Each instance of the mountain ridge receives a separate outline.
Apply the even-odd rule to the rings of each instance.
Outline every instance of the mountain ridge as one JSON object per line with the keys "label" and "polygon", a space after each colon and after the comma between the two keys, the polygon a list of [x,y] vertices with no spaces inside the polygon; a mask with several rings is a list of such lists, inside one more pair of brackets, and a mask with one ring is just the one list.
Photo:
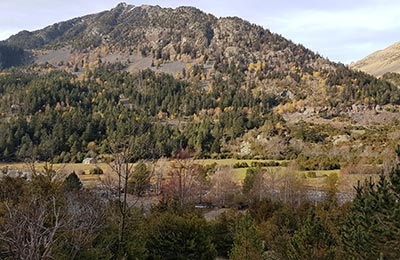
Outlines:
{"label": "mountain ridge", "polygon": [[[111,10],[76,18],[48,26],[43,29],[32,32],[23,31],[7,39],[5,43],[27,49],[31,49],[35,54],[35,61],[48,62],[37,49],[43,49],[51,56],[53,51],[70,46],[71,52],[65,60],[55,58],[52,65],[56,66],[60,63],[68,64],[70,71],[83,70],[84,63],[96,63],[99,59],[103,59],[107,62],[118,62],[129,63],[133,60],[132,70],[156,67],[170,71],[174,74],[181,73],[187,66],[200,65],[203,71],[212,75],[221,68],[234,65],[243,72],[249,71],[249,66],[254,66],[258,63],[259,68],[252,69],[245,78],[248,82],[258,70],[264,70],[259,74],[278,74],[294,68],[300,72],[304,69],[309,70],[316,70],[320,67],[330,67],[331,63],[311,51],[261,27],[250,23],[238,17],[228,17],[218,18],[192,7],[179,7],[174,9],[148,5],[136,7],[124,4],[120,4]],[[58,67],[65,69],[65,65]]]}
{"label": "mountain ridge", "polygon": [[400,42],[397,42],[381,50],[379,50],[352,64],[349,66],[354,69],[360,70],[378,77],[380,77],[387,73],[391,72],[400,73]]}

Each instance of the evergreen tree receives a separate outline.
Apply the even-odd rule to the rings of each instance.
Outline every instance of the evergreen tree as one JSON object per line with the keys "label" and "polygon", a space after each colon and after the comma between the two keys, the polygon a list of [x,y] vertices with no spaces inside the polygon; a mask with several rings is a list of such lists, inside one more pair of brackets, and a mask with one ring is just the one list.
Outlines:
{"label": "evergreen tree", "polygon": [[192,216],[182,217],[168,213],[162,216],[157,217],[150,222],[149,231],[149,235],[146,246],[149,252],[149,259],[154,260],[158,260],[162,259],[167,260],[181,260],[194,259],[205,260],[212,259],[216,256],[216,251],[211,238],[207,223],[202,219]]}
{"label": "evergreen tree", "polygon": [[67,191],[76,191],[81,189],[82,187],[82,183],[79,178],[75,172],[74,170],[73,172],[68,175],[65,180],[63,186],[64,184],[64,190]]}
{"label": "evergreen tree", "polygon": [[129,184],[128,191],[133,193],[138,196],[142,196],[147,189],[149,188],[150,184],[151,173],[150,171],[144,162],[140,162],[135,166],[131,179],[129,180]]}
{"label": "evergreen tree", "polygon": [[336,259],[334,248],[336,242],[332,235],[324,224],[321,218],[315,214],[314,210],[311,210],[305,222],[301,227],[292,237],[289,243],[287,255],[288,255],[289,259],[298,260],[306,260],[310,259],[321,260],[332,260]]}
{"label": "evergreen tree", "polygon": [[357,193],[352,205],[351,210],[342,228],[342,238],[346,250],[352,259],[364,259],[368,260],[385,259],[400,259],[400,200],[400,165],[397,165],[388,176],[381,175],[377,184],[371,179],[365,181],[362,186],[359,182],[356,188]]}
{"label": "evergreen tree", "polygon": [[263,248],[261,239],[259,234],[253,221],[249,215],[245,215],[239,220],[236,226],[236,230],[234,238],[234,243],[228,259],[235,260],[261,260],[262,258]]}

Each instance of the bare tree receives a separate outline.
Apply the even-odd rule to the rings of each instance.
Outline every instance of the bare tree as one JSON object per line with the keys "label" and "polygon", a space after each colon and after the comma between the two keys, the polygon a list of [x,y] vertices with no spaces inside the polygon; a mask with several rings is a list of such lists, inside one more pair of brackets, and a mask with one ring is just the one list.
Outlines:
{"label": "bare tree", "polygon": [[113,145],[109,148],[113,157],[113,161],[109,165],[112,171],[117,177],[117,189],[119,216],[119,228],[118,247],[118,251],[121,255],[125,255],[126,231],[126,227],[127,219],[129,212],[130,208],[128,206],[128,182],[132,175],[133,169],[134,164],[129,162],[132,160],[132,153],[130,140],[128,136],[124,141],[121,140],[112,142]]}
{"label": "bare tree", "polygon": [[181,206],[194,201],[197,196],[197,192],[199,188],[199,182],[200,170],[199,165],[195,164],[193,160],[183,155],[172,161],[169,172],[167,173],[167,177],[163,184],[163,195],[169,198],[176,199]]}
{"label": "bare tree", "polygon": [[234,179],[234,174],[231,167],[222,167],[217,170],[211,178],[211,189],[209,195],[214,204],[223,206],[231,204],[234,196],[239,193],[239,187]]}
{"label": "bare tree", "polygon": [[289,204],[293,206],[298,206],[304,200],[306,196],[306,192],[305,181],[298,173],[295,165],[291,163],[282,175],[280,188],[281,190],[281,200],[284,202]]}
{"label": "bare tree", "polygon": [[279,190],[279,186],[282,178],[280,173],[277,169],[271,168],[267,168],[264,172],[264,177],[263,175],[264,180],[265,188],[266,195],[270,197],[272,199],[278,199]]}
{"label": "bare tree", "polygon": [[66,196],[65,211],[68,216],[68,220],[66,224],[65,233],[70,245],[70,252],[71,260],[75,259],[80,251],[86,246],[90,245],[92,241],[96,238],[96,234],[103,228],[105,219],[105,210],[106,208],[103,201],[98,199],[96,195],[86,190],[84,191],[67,193]]}
{"label": "bare tree", "polygon": [[258,170],[257,168],[254,174],[254,181],[250,191],[249,194],[251,197],[259,201],[261,201],[266,195],[267,190],[266,189],[266,180],[265,175],[266,171],[263,169],[259,168]]}
{"label": "bare tree", "polygon": [[[249,195],[252,199],[260,201],[268,196],[271,199],[278,199],[279,188],[282,183],[282,174],[275,168],[261,168],[251,169],[250,167],[251,171],[246,173],[246,177],[243,184],[243,189],[248,188],[247,193],[244,189],[244,195]],[[246,183],[246,179],[250,175],[249,179],[250,181]]]}
{"label": "bare tree", "polygon": [[28,201],[17,206],[12,207],[5,203],[6,214],[5,218],[5,222],[1,227],[0,238],[7,246],[7,250],[13,259],[22,260],[33,260],[52,259],[53,250],[57,242],[57,234],[66,225],[66,219],[57,203],[54,197],[51,200],[45,201],[33,198]]}
{"label": "bare tree", "polygon": [[154,183],[154,192],[159,195],[162,191],[163,190],[162,186],[163,182],[165,176],[167,176],[168,166],[169,163],[168,163],[167,159],[163,158],[161,158],[154,164],[153,169],[153,175],[152,173],[153,178],[152,182]]}

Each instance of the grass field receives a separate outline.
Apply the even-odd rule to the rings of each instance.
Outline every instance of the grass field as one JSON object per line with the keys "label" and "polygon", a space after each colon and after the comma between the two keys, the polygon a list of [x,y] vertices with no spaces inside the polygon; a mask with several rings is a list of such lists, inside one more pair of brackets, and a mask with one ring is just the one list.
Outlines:
{"label": "grass field", "polygon": [[[66,175],[74,171],[78,174],[81,180],[88,186],[93,186],[109,176],[112,171],[109,165],[105,163],[92,164],[72,163],[66,164],[57,164],[51,165],[56,172]],[[339,189],[347,190],[352,188],[357,182],[357,180],[363,180],[369,176],[357,174],[349,175],[344,175],[340,173],[340,170],[331,170],[329,171],[296,171],[295,174],[298,174],[305,179],[307,186],[318,188],[322,187],[325,183],[326,177],[333,173],[338,174],[339,178]],[[249,160],[227,159],[215,160],[217,159],[205,159],[203,160],[195,160],[195,163],[198,163],[202,165],[210,165],[215,163],[220,166],[232,166],[238,163],[246,163],[251,166],[251,162],[269,162],[269,160]],[[28,165],[24,163],[0,163],[0,171],[6,167],[11,170],[18,170],[29,169]],[[241,184],[244,179],[248,168],[234,168],[233,171],[236,180]],[[89,174],[90,170],[96,167],[102,168],[104,175],[95,175]],[[286,167],[277,166],[279,167],[263,167],[266,169],[275,170],[283,173]],[[36,163],[35,168],[39,171],[41,171],[45,165],[45,163]],[[280,163],[284,162],[286,163],[289,161],[279,161]]]}

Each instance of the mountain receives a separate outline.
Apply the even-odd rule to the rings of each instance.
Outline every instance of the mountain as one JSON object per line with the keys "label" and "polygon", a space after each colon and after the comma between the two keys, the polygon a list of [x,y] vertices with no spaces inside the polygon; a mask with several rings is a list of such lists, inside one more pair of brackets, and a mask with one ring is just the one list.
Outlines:
{"label": "mountain", "polygon": [[[308,49],[267,30],[236,17],[217,18],[192,7],[181,7],[174,9],[143,5],[137,7],[122,3],[111,10],[58,23],[34,32],[23,31],[6,40],[5,44],[22,48],[32,53],[33,62],[39,64],[51,64],[56,68],[74,73],[87,71],[101,63],[105,64],[118,62],[123,64],[126,70],[132,72],[149,68],[155,71],[168,73],[181,78],[198,78],[202,87],[209,88],[216,77],[221,76],[227,78],[233,77],[246,88],[252,85],[259,91],[271,93],[289,93],[293,100],[303,100],[307,106],[326,106],[335,107],[339,105],[350,106],[370,95],[382,105],[391,100],[375,97],[373,92],[387,92],[376,88],[388,88],[383,84],[365,75],[358,74],[341,65],[333,63]],[[367,89],[359,95],[338,96],[334,88],[339,85],[350,88],[353,93],[359,86]],[[348,77],[360,78],[359,85],[345,81]],[[373,87],[365,82],[375,82]],[[347,100],[344,104],[341,99]]]}
{"label": "mountain", "polygon": [[[28,65],[6,69],[0,72],[0,160],[17,160],[25,155],[36,154],[40,160],[79,161],[85,156],[104,156],[115,132],[129,132],[137,153],[135,159],[154,157],[172,156],[182,149],[191,149],[198,157],[245,155],[259,156],[263,158],[296,158],[300,154],[313,155],[318,151],[325,151],[335,145],[345,143],[346,148],[362,153],[364,148],[352,148],[373,146],[373,151],[380,152],[397,138],[391,127],[398,116],[400,95],[396,77],[381,79],[330,61],[308,49],[264,28],[235,17],[218,18],[192,7],[164,8],[157,6],[133,6],[122,3],[110,10],[58,23],[33,32],[23,31],[2,42],[8,52],[16,51],[17,63],[9,64],[4,68],[23,63]],[[360,134],[364,141],[358,144]],[[334,157],[343,153],[336,151]],[[372,139],[375,134],[380,138]]]}
{"label": "mountain", "polygon": [[380,50],[371,54],[357,62],[349,66],[355,70],[360,70],[378,77],[382,76],[386,73],[391,72],[400,73],[400,41],[382,50]]}

